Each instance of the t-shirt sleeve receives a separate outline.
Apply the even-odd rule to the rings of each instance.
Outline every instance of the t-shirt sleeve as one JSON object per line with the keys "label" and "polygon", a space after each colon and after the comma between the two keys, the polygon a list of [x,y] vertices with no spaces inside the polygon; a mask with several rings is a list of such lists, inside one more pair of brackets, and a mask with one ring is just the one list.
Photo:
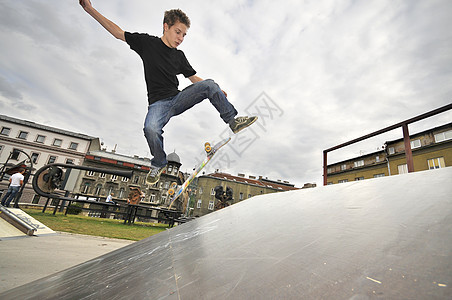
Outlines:
{"label": "t-shirt sleeve", "polygon": [[183,77],[187,78],[196,74],[197,73],[192,67],[188,61],[184,53],[181,50],[182,55],[181,57],[182,61],[181,64],[182,68],[181,73],[185,76]]}
{"label": "t-shirt sleeve", "polygon": [[130,47],[131,49],[140,54],[141,53],[142,53],[144,39],[148,36],[147,34],[139,33],[131,33],[126,31],[125,34],[125,38],[127,43]]}

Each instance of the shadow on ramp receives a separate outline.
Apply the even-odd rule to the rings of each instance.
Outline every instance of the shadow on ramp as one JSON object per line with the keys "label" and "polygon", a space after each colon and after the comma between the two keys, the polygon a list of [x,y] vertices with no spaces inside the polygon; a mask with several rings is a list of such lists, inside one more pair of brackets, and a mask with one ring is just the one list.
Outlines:
{"label": "shadow on ramp", "polygon": [[451,235],[452,168],[441,169],[284,193],[269,194],[252,198],[69,269],[14,289],[0,295],[2,299],[44,298],[49,299],[289,299],[450,299],[452,282]]}

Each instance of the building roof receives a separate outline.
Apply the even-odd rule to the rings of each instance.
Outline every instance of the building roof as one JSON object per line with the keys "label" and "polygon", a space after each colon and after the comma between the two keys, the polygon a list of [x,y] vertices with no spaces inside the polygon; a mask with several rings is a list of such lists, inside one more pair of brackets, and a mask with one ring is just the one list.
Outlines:
{"label": "building roof", "polygon": [[[429,129],[419,132],[415,133],[411,133],[409,134],[410,138],[427,134],[432,132],[441,131],[452,127],[452,122],[446,124]],[[401,138],[389,141],[386,141],[385,144],[391,144],[405,140],[404,139],[403,137]]]}
{"label": "building roof", "polygon": [[51,132],[65,135],[75,137],[82,139],[89,140],[98,139],[95,137],[79,133],[77,133],[57,128],[44,125],[38,124],[34,122],[25,120],[18,119],[4,115],[0,115],[0,120],[8,122],[26,126],[33,128],[44,130]]}
{"label": "building roof", "polygon": [[167,160],[173,162],[179,163],[180,165],[180,158],[175,152],[174,150],[174,152],[169,154],[168,156],[167,154]]}
{"label": "building roof", "polygon": [[237,182],[245,184],[255,185],[278,190],[282,191],[299,190],[293,185],[282,182],[279,182],[266,179],[256,179],[248,178],[240,176],[235,176],[226,173],[216,172],[217,173],[212,173],[204,176],[216,178],[224,180]]}
{"label": "building roof", "polygon": [[147,159],[135,156],[135,157],[128,156],[119,154],[112,152],[108,152],[100,150],[91,151],[86,155],[86,159],[98,160],[96,157],[100,158],[100,161],[113,164],[120,164],[118,162],[125,163],[121,165],[132,167],[137,166],[140,168],[147,170],[151,167],[151,160]]}

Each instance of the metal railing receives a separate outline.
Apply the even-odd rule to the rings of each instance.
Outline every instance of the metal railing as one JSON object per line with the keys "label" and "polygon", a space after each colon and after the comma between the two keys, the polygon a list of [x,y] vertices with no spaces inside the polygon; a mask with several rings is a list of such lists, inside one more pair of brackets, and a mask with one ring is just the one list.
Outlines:
{"label": "metal railing", "polygon": [[403,131],[403,135],[408,172],[414,172],[414,167],[409,135],[408,124],[409,124],[428,118],[441,113],[452,109],[452,103],[431,111],[401,122],[385,128],[363,136],[325,150],[323,152],[323,184],[327,186],[327,156],[329,152],[345,147],[350,145],[367,139],[387,132],[401,127]]}

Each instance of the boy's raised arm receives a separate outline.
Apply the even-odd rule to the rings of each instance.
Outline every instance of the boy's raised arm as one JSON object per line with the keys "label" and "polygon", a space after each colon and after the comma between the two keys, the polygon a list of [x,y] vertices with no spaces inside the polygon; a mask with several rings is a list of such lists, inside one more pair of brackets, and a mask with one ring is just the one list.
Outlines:
{"label": "boy's raised arm", "polygon": [[124,30],[123,30],[117,25],[105,17],[95,9],[93,7],[90,1],[91,0],[79,0],[80,5],[82,6],[84,10],[103,26],[107,31],[111,33],[114,37],[123,41],[125,41],[125,37]]}

